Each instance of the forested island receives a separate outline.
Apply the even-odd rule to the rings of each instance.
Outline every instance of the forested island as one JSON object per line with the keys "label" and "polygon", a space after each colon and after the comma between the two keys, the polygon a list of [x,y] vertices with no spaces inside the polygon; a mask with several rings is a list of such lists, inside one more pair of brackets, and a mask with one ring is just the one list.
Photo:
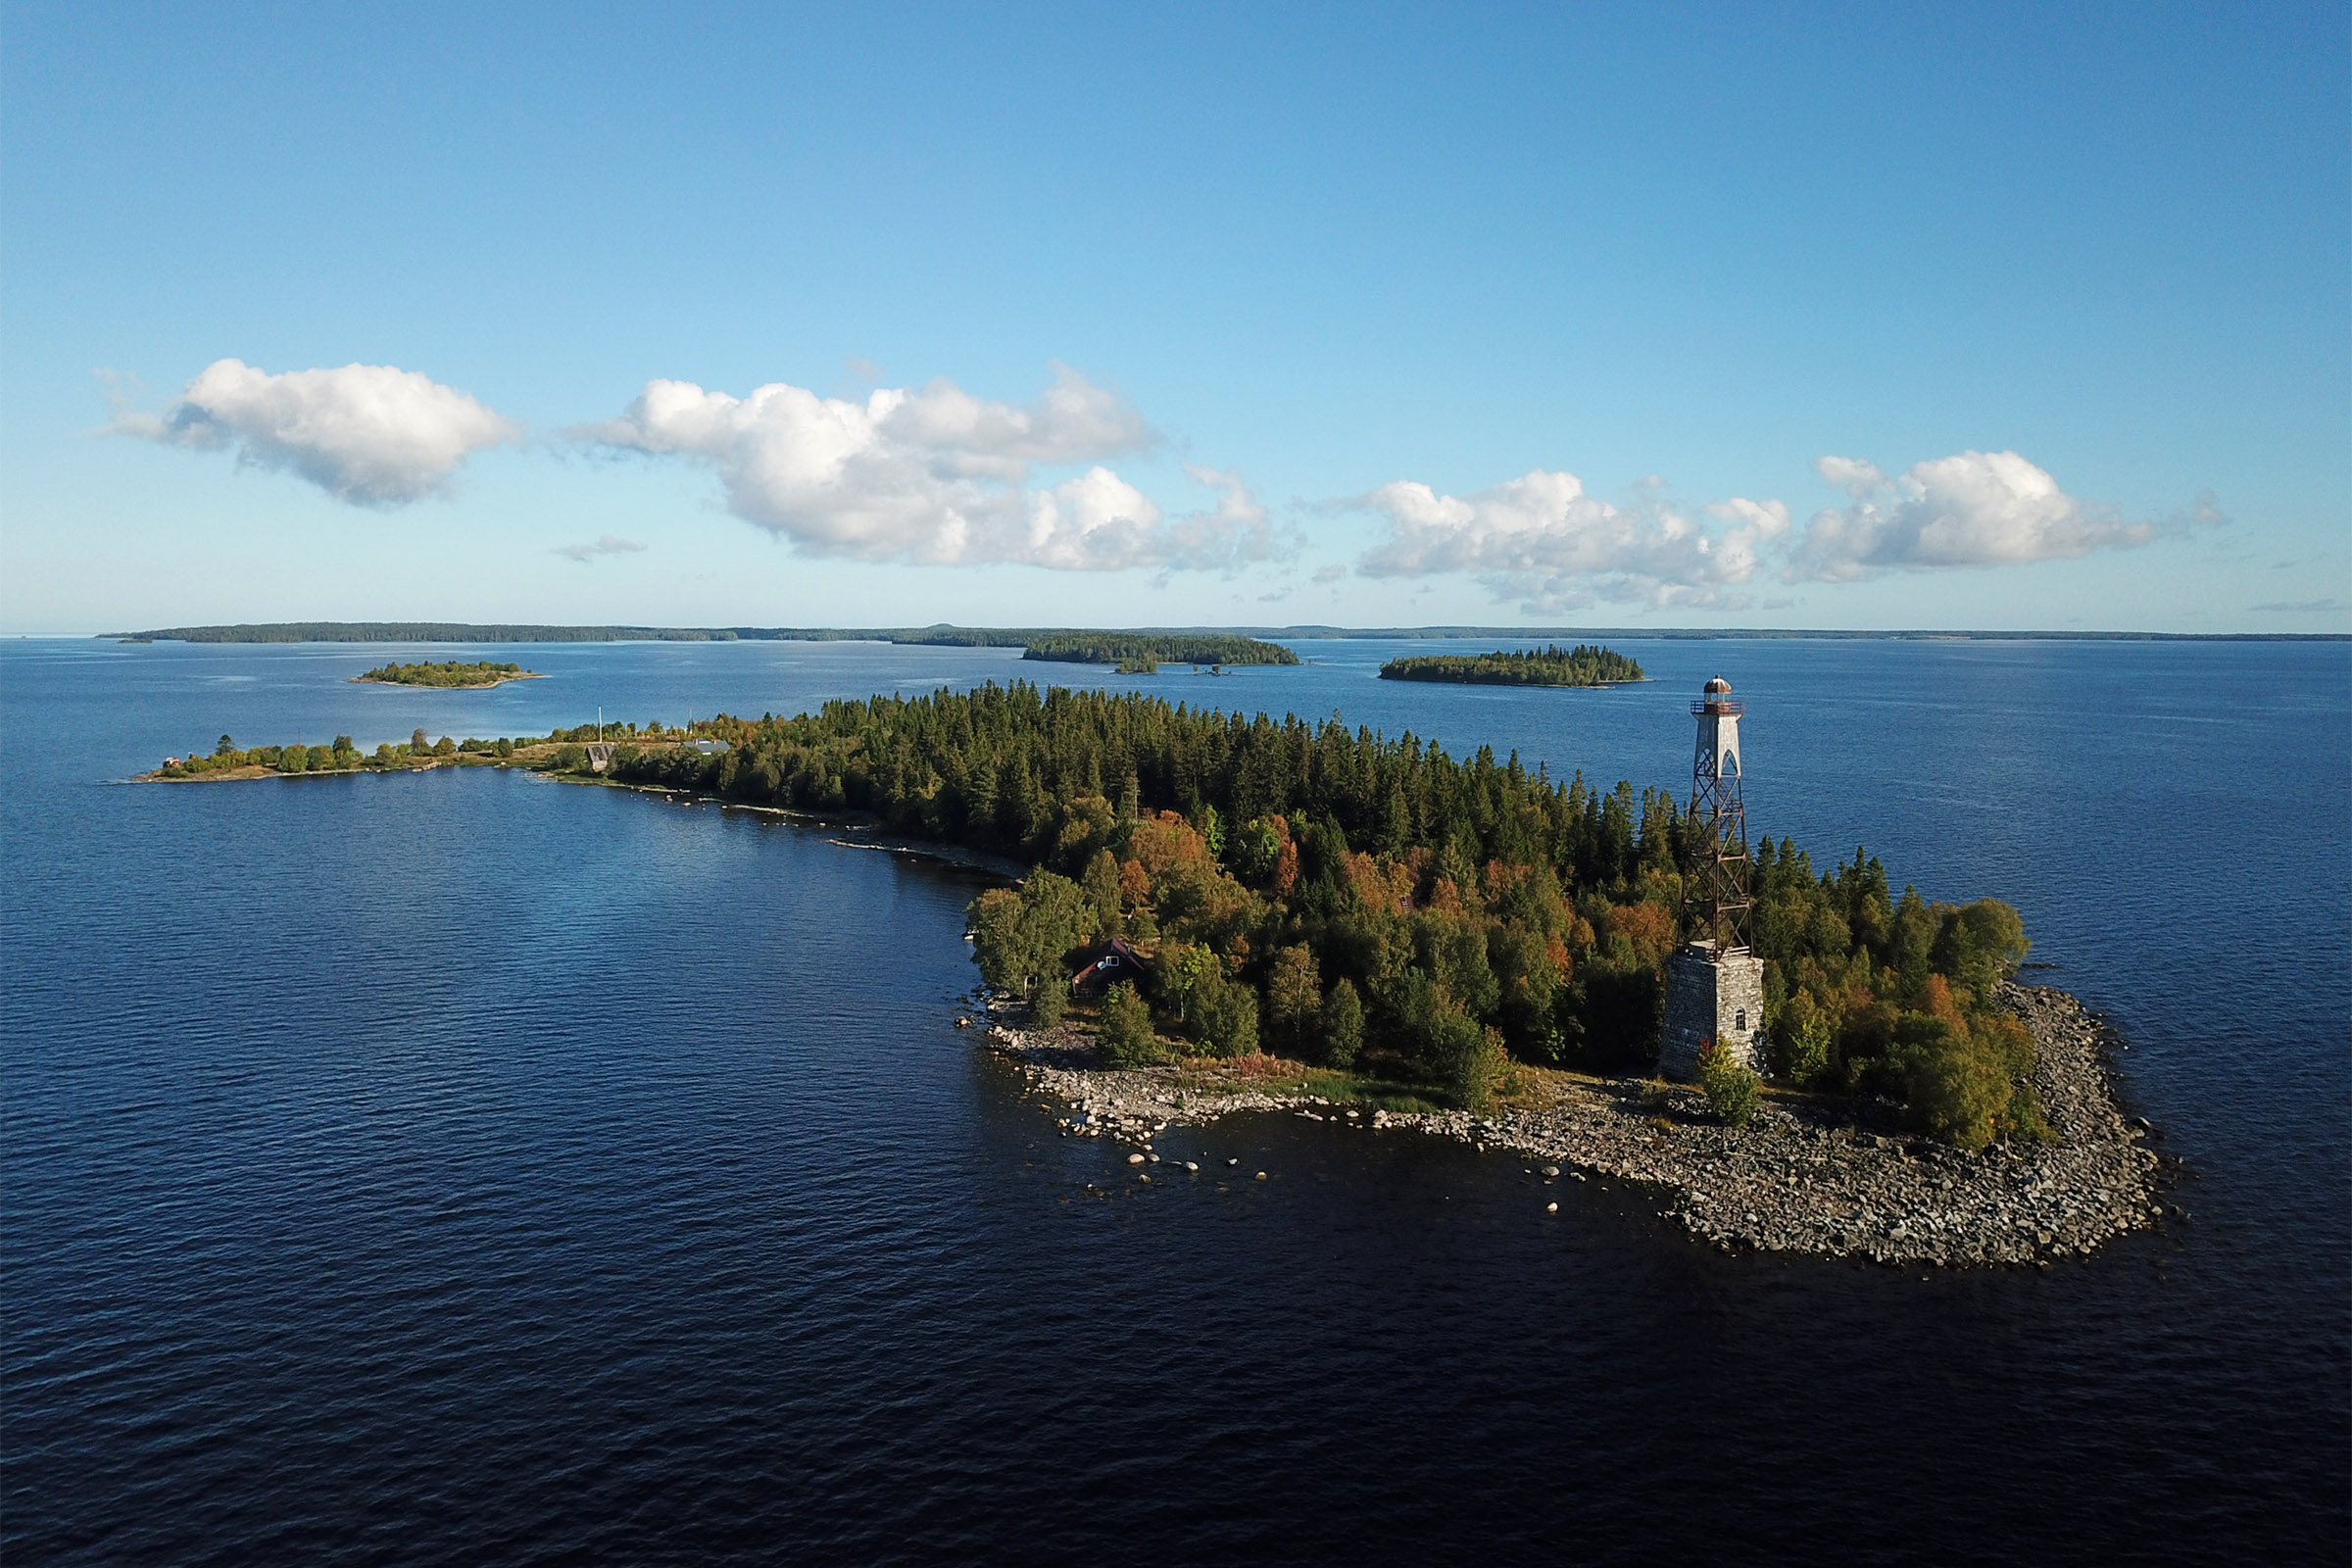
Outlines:
{"label": "forested island", "polygon": [[[1882,863],[1861,850],[1823,868],[1785,838],[1755,844],[1753,945],[1762,957],[1773,1080],[1761,1100],[1752,1074],[1684,1089],[1654,1080],[1666,959],[1681,940],[1682,867],[1696,827],[1668,793],[1560,779],[1485,750],[1458,760],[1411,735],[1194,710],[1143,696],[1016,684],[832,704],[802,716],[562,729],[545,736],[381,745],[240,749],[224,735],[211,756],[168,760],[159,781],[500,764],[847,821],[1033,869],[974,899],[966,917],[981,973],[1026,1027],[991,1033],[1044,1087],[1089,1111],[1065,1133],[1125,1138],[1150,1153],[1153,1128],[1241,1109],[1289,1109],[1354,1127],[1412,1126],[1680,1189],[1679,1221],[1708,1242],[1927,1262],[2016,1262],[2075,1254],[2147,1222],[2154,1160],[2115,1107],[2098,1055],[2109,1036],[2069,998],[2010,981],[2029,947],[2018,912],[1993,899],[1956,906],[1893,891]],[[1071,973],[1115,938],[1136,981],[1074,999]],[[1921,1136],[1918,1158],[1880,1133],[1904,1127]]]}
{"label": "forested island", "polygon": [[1244,636],[1124,633],[1069,633],[1034,637],[1025,644],[1024,660],[1115,664],[1121,673],[1153,673],[1162,662],[1200,665],[1297,665],[1301,662],[1289,648]]}
{"label": "forested island", "polygon": [[[1565,781],[1483,750],[1460,760],[1413,736],[1190,709],[1140,695],[1040,689],[1024,681],[968,692],[833,703],[800,717],[698,721],[691,736],[722,745],[695,750],[681,731],[607,724],[611,779],[809,812],[865,815],[906,837],[974,849],[1037,866],[1020,887],[982,895],[970,915],[983,975],[1055,1020],[1066,998],[1062,958],[1097,937],[1119,935],[1146,956],[1149,1029],[1112,1015],[1104,1046],[1122,1060],[1177,1052],[1233,1058],[1270,1047],[1294,1058],[1367,1072],[1473,1107],[1488,1102],[1517,1063],[1607,1074],[1647,1069],[1656,1054],[1666,957],[1680,942],[1681,869],[1693,829],[1669,792]],[[1766,1020],[1779,1079],[1796,1087],[1888,1096],[1921,1130],[1964,1147],[2046,1135],[2031,1089],[2032,1040],[1991,999],[2029,948],[2017,912],[1991,899],[1958,906],[1892,892],[1881,862],[1862,852],[1823,869],[1786,838],[1755,847],[1755,948],[1766,960]],[[152,776],[349,770],[497,760],[582,771],[593,725],[538,737],[391,745],[239,749],[224,735],[212,756],[175,760]]]}
{"label": "forested island", "polygon": [[452,662],[406,663],[388,663],[352,678],[354,682],[453,689],[485,689],[515,680],[544,678],[536,672],[524,670],[517,662]]}
{"label": "forested island", "polygon": [[377,771],[412,771],[447,765],[527,765],[568,772],[586,766],[586,746],[599,740],[622,741],[639,748],[687,745],[694,738],[688,731],[656,724],[607,723],[557,729],[547,736],[455,739],[446,735],[431,740],[420,727],[404,743],[380,743],[370,750],[362,750],[347,734],[322,745],[295,743],[245,748],[223,733],[210,752],[166,758],[156,769],[138,776],[138,782],[169,782]]}
{"label": "forested island", "polygon": [[1390,661],[1378,671],[1382,679],[1497,685],[1590,687],[1646,680],[1641,664],[1604,647],[1579,645],[1569,650],[1553,645],[1540,650],[1500,651],[1472,656],[1416,656]]}

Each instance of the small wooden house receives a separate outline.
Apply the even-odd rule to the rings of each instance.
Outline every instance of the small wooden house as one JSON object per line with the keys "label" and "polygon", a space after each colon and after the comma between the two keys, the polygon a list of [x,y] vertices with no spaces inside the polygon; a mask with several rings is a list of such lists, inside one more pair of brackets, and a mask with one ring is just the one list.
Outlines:
{"label": "small wooden house", "polygon": [[1141,988],[1145,979],[1144,960],[1123,939],[1113,936],[1091,945],[1080,954],[1080,967],[1071,982],[1072,994],[1086,998],[1098,998],[1115,984],[1132,983]]}
{"label": "small wooden house", "polygon": [[598,742],[590,744],[585,748],[587,760],[593,772],[602,773],[607,771],[613,758],[616,748],[612,743]]}

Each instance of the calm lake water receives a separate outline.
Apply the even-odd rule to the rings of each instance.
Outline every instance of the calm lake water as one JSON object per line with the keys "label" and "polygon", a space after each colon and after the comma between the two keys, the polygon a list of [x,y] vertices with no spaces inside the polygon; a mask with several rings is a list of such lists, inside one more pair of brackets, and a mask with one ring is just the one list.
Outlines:
{"label": "calm lake water", "polygon": [[[485,770],[163,789],[110,783],[229,731],[245,744],[543,731],[559,721],[796,711],[827,698],[1040,674],[1069,685],[1111,678],[998,652],[837,644],[213,648],[40,641],[0,645],[3,1010],[0,1014],[0,1546],[11,1564],[1055,1561],[2342,1561],[2351,1483],[2352,650],[2341,644],[1621,642],[1658,680],[1608,692],[1481,690],[1377,682],[1390,644],[1303,643],[1310,666],[1122,682],[1189,701],[1327,715],[1635,783],[1687,784],[1690,694],[1718,672],[1747,701],[1750,821],[1831,858],[1863,843],[1930,897],[2015,902],[2049,971],[2126,1031],[2123,1092],[2185,1166],[2173,1197],[2192,1217],[2048,1272],[1920,1273],[1700,1250],[1621,1185],[1539,1188],[1517,1160],[1414,1137],[1247,1117],[1166,1141],[1204,1159],[1200,1178],[1130,1185],[1120,1150],[1054,1137],[1053,1110],[953,1027],[968,876],[748,816]],[[385,656],[518,658],[553,677],[472,694],[346,685]],[[1269,1182],[1220,1181],[1229,1155]]]}

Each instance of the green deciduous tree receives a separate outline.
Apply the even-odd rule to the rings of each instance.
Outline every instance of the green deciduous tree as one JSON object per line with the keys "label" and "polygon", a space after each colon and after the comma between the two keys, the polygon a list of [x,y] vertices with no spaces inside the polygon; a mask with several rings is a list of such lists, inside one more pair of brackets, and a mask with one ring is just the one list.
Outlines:
{"label": "green deciduous tree", "polygon": [[1734,1057],[1719,1042],[1709,1041],[1701,1051],[1697,1065],[1699,1083],[1711,1112],[1731,1127],[1742,1126],[1752,1117],[1758,1102],[1760,1085],[1756,1074]]}
{"label": "green deciduous tree", "polygon": [[1495,1083],[1507,1059],[1499,1033],[1483,1027],[1457,1005],[1442,1005],[1427,1023],[1425,1053],[1434,1074],[1462,1107],[1484,1110],[1492,1102]]}
{"label": "green deciduous tree", "polygon": [[1819,1081],[1829,1066],[1830,1032],[1827,1017],[1816,1004],[1810,991],[1801,988],[1784,1007],[1772,1034],[1778,1056],[1777,1069],[1782,1077],[1798,1087],[1811,1087]]}
{"label": "green deciduous tree", "polygon": [[1946,1018],[1907,1012],[1897,1021],[1888,1059],[1913,1125],[1928,1134],[1971,1151],[1983,1150],[1995,1135],[1997,1122],[2010,1105],[2013,1088],[1993,1054]]}
{"label": "green deciduous tree", "polygon": [[1316,1033],[1323,1001],[1320,971],[1312,950],[1302,943],[1279,949],[1270,967],[1266,983],[1269,1016],[1282,1049],[1296,1053],[1307,1049]]}
{"label": "green deciduous tree", "polygon": [[1250,987],[1226,978],[1221,964],[1210,967],[1192,988],[1187,1025],[1189,1033],[1206,1054],[1233,1058],[1256,1054],[1258,1047],[1257,994]]}
{"label": "green deciduous tree", "polygon": [[1082,885],[1099,929],[1104,933],[1117,934],[1124,930],[1120,872],[1117,860],[1108,848],[1097,852],[1088,863]]}
{"label": "green deciduous tree", "polygon": [[1061,960],[1094,930],[1094,912],[1082,890],[1069,879],[1042,869],[1033,873],[1018,890],[993,889],[982,894],[967,907],[967,925],[984,980],[992,987],[1037,1001],[1041,982],[1058,991],[1067,985]]}
{"label": "green deciduous tree", "polygon": [[1154,988],[1160,1004],[1174,1013],[1181,1024],[1189,1024],[1195,998],[1211,975],[1221,972],[1221,963],[1212,951],[1200,944],[1170,942],[1162,946],[1152,966]]}
{"label": "green deciduous tree", "polygon": [[1037,967],[1027,942],[1021,902],[1016,889],[989,889],[978,896],[966,909],[967,930],[973,941],[973,956],[985,983],[996,991],[1024,994]]}
{"label": "green deciduous tree", "polygon": [[1320,1017],[1324,1062],[1340,1069],[1351,1067],[1357,1059],[1363,1044],[1364,1018],[1360,998],[1353,983],[1345,977],[1334,984],[1323,1004]]}
{"label": "green deciduous tree", "polygon": [[1149,1006],[1131,984],[1122,982],[1107,989],[1100,1009],[1097,1034],[1098,1049],[1104,1066],[1119,1068],[1142,1067],[1159,1059],[1160,1053]]}

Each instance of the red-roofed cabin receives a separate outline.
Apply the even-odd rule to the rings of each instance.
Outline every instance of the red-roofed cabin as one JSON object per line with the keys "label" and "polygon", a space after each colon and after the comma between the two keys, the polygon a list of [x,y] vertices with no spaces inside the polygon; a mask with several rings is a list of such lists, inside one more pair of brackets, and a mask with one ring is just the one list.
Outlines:
{"label": "red-roofed cabin", "polygon": [[1073,994],[1082,997],[1099,997],[1114,984],[1131,983],[1141,988],[1145,978],[1144,960],[1122,938],[1111,937],[1090,946],[1080,955],[1082,966],[1070,982]]}

